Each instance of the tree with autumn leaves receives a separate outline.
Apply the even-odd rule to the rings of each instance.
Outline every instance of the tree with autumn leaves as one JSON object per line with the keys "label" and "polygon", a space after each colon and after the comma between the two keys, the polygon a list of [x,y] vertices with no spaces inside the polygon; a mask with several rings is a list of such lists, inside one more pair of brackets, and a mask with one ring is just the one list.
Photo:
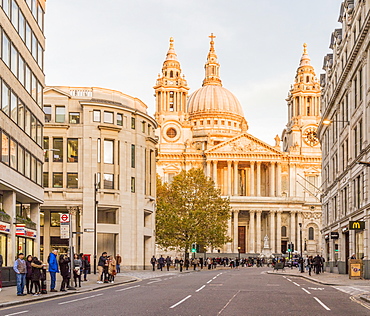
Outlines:
{"label": "tree with autumn leaves", "polygon": [[221,197],[220,190],[216,189],[213,181],[206,177],[201,169],[190,169],[192,170],[182,172],[173,178],[172,183],[163,183],[159,177],[157,177],[157,199],[156,222],[156,243],[164,249],[179,250],[188,253],[193,242],[211,249],[220,247],[230,240],[227,236],[227,223],[230,216],[230,209],[229,200]]}

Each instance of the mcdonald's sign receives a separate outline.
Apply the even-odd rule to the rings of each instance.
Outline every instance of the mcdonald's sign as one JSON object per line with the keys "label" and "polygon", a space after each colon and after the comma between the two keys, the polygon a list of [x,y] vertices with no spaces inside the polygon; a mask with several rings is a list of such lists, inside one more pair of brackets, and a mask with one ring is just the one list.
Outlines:
{"label": "mcdonald's sign", "polygon": [[365,221],[350,221],[349,224],[349,230],[364,230],[365,228]]}

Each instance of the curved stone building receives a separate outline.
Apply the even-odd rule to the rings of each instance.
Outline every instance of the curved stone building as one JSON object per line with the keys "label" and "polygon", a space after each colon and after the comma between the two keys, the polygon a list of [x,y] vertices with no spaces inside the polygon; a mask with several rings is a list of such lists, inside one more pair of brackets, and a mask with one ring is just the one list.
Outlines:
{"label": "curved stone building", "polygon": [[[229,197],[233,211],[229,223],[228,235],[234,240],[217,251],[221,253],[241,253],[245,256],[252,255],[266,255],[286,253],[288,243],[293,242],[296,250],[312,255],[321,252],[320,242],[321,212],[320,203],[317,196],[321,181],[320,176],[321,150],[316,135],[316,129],[320,119],[319,111],[320,89],[305,46],[294,84],[287,99],[289,113],[287,126],[283,133],[283,146],[278,135],[273,146],[269,145],[248,133],[248,125],[241,106],[236,96],[222,86],[220,67],[214,45],[215,36],[211,35],[210,48],[205,66],[205,76],[202,86],[188,97],[188,87],[174,48],[174,40],[170,38],[170,48],[155,86],[156,104],[155,116],[158,123],[159,149],[157,159],[157,171],[165,181],[171,181],[174,175],[184,169],[203,168],[207,176],[211,177],[223,195]],[[302,229],[302,239],[299,237]]]}
{"label": "curved stone building", "polygon": [[[118,91],[100,88],[56,87],[47,87],[44,92],[44,105],[45,119],[44,140],[45,156],[44,173],[45,201],[41,209],[41,229],[43,246],[42,253],[44,260],[52,248],[58,248],[62,253],[66,251],[69,240],[61,238],[60,215],[66,213],[72,214],[73,244],[76,252],[82,252],[93,256],[95,245],[98,257],[104,250],[112,255],[121,254],[123,262],[121,266],[136,269],[148,265],[154,250],[154,233],[155,169],[155,151],[156,139],[154,134],[157,124],[147,113],[147,106],[140,100]],[[94,209],[95,199],[97,203],[96,216]],[[93,240],[96,231],[96,244]]]}

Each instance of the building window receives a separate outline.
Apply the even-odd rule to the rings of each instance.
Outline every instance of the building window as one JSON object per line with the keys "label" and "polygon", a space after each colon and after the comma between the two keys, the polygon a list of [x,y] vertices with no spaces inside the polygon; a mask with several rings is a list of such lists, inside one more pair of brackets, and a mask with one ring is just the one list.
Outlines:
{"label": "building window", "polygon": [[10,139],[10,149],[9,153],[10,159],[10,167],[17,169],[17,143],[12,139]]}
{"label": "building window", "polygon": [[44,188],[48,188],[49,186],[49,174],[48,172],[44,172],[43,175],[43,184]]}
{"label": "building window", "polygon": [[142,132],[145,133],[145,130],[146,124],[144,120],[142,123]]}
{"label": "building window", "polygon": [[114,141],[112,140],[104,140],[104,163],[111,164],[115,163],[114,162]]}
{"label": "building window", "polygon": [[123,115],[118,113],[117,116],[117,125],[122,126],[123,126]]}
{"label": "building window", "polygon": [[63,162],[63,138],[54,138],[53,141],[53,161],[56,162]]}
{"label": "building window", "polygon": [[31,156],[29,152],[27,151],[25,151],[25,171],[24,175],[28,178],[30,178],[31,166]]}
{"label": "building window", "polygon": [[56,188],[63,188],[63,173],[54,172],[53,175],[53,187]]}
{"label": "building window", "polygon": [[67,188],[78,188],[78,174],[76,173],[67,173]]}
{"label": "building window", "polygon": [[282,226],[281,229],[281,235],[282,237],[286,237],[287,235],[287,227],[286,226]]}
{"label": "building window", "polygon": [[93,121],[96,122],[100,122],[101,120],[101,111],[97,110],[94,110],[93,113]]}
{"label": "building window", "polygon": [[63,213],[57,212],[51,212],[50,215],[50,226],[53,227],[60,227],[60,215]]}
{"label": "building window", "polygon": [[8,116],[9,116],[10,102],[10,90],[6,83],[3,80],[2,84],[2,88],[1,105],[2,109],[4,113]]}
{"label": "building window", "polygon": [[67,142],[67,161],[70,162],[78,162],[78,139],[68,139]]}
{"label": "building window", "polygon": [[113,112],[108,112],[104,111],[104,123],[108,123],[112,124],[113,122]]}
{"label": "building window", "polygon": [[97,162],[100,163],[101,161],[101,140],[99,137],[97,140]]}
{"label": "building window", "polygon": [[114,189],[114,175],[112,174],[106,174],[105,172],[104,177],[104,189]]}
{"label": "building window", "polygon": [[3,132],[2,131],[1,148],[1,161],[4,163],[9,164],[9,136]]}
{"label": "building window", "polygon": [[166,131],[168,132],[166,133],[169,138],[173,138],[176,137],[177,133],[175,129],[174,128],[170,128]]}
{"label": "building window", "polygon": [[116,217],[116,210],[114,209],[109,209],[107,210],[98,210],[97,222],[99,223],[106,224],[117,224]]}
{"label": "building window", "polygon": [[18,101],[18,124],[21,129],[24,130],[25,117],[24,116],[25,107],[23,103],[19,98]]}
{"label": "building window", "polygon": [[65,107],[63,106],[56,106],[55,113],[55,122],[60,123],[64,123],[65,121]]}
{"label": "building window", "polygon": [[308,235],[308,239],[310,240],[314,240],[314,228],[313,227],[309,227]]}
{"label": "building window", "polygon": [[[2,59],[6,65],[10,68],[10,41],[7,35],[3,31],[2,44]],[[5,0],[4,2],[6,2]]]}
{"label": "building window", "polygon": [[136,127],[136,121],[134,117],[132,117],[131,120],[131,129],[135,129]]}
{"label": "building window", "polygon": [[18,171],[22,174],[24,174],[24,148],[20,146],[18,146]]}
{"label": "building window", "polygon": [[135,161],[136,163],[135,158],[135,146],[133,143],[131,146],[131,167],[134,168],[135,168]]}
{"label": "building window", "polygon": [[44,161],[47,162],[49,161],[49,137],[44,137]]}
{"label": "building window", "polygon": [[69,115],[69,123],[72,124],[79,124],[80,122],[80,113],[78,112],[70,112]]}
{"label": "building window", "polygon": [[135,177],[131,177],[131,192],[134,193],[135,193]]}

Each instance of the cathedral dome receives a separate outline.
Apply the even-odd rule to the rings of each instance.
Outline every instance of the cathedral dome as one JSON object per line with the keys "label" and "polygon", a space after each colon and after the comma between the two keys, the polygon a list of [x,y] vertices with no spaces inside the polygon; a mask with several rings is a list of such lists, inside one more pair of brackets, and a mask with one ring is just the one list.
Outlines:
{"label": "cathedral dome", "polygon": [[191,117],[193,114],[221,114],[223,113],[232,114],[244,117],[243,111],[241,106],[237,98],[228,90],[220,85],[216,85],[208,84],[197,90],[190,95],[187,106],[187,111]]}

